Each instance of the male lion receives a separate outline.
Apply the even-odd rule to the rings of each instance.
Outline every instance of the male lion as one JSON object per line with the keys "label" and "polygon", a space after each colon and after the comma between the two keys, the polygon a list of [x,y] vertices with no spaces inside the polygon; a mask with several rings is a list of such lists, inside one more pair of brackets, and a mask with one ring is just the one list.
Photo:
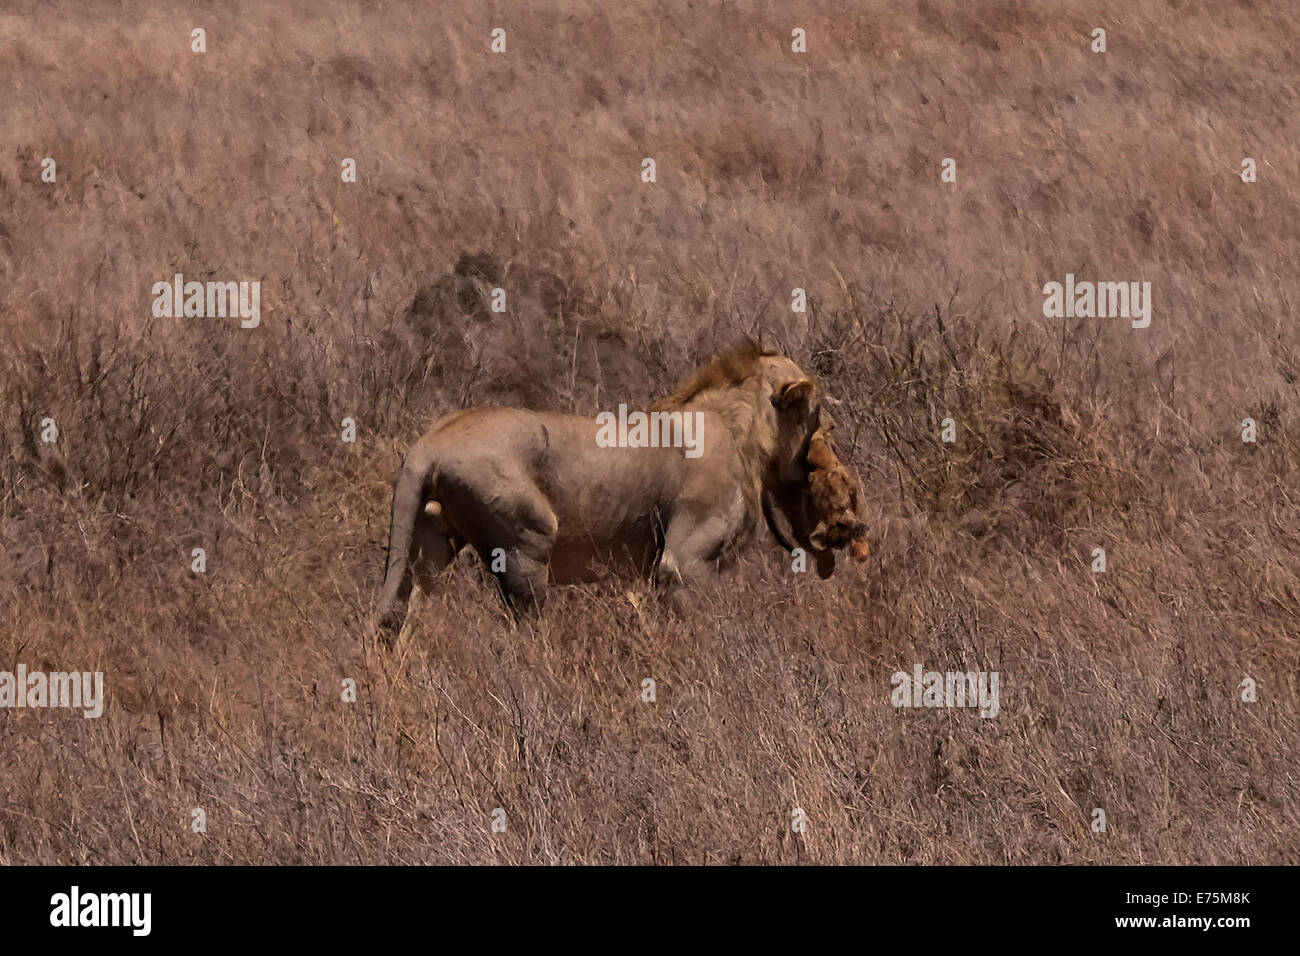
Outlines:
{"label": "male lion", "polygon": [[808,457],[811,439],[823,423],[820,390],[792,360],[747,341],[699,369],[672,394],[651,406],[651,412],[698,413],[698,447],[602,447],[595,418],[493,406],[464,409],[440,419],[408,450],[395,482],[386,575],[377,609],[385,630],[400,628],[414,575],[423,591],[466,543],[491,566],[506,604],[517,611],[542,603],[547,582],[592,580],[597,566],[630,569],[666,585],[697,580],[753,532],[765,514],[770,527],[778,512],[795,544],[815,553],[824,577],[835,562],[828,549],[848,541],[821,533],[839,517],[820,512],[810,490]]}

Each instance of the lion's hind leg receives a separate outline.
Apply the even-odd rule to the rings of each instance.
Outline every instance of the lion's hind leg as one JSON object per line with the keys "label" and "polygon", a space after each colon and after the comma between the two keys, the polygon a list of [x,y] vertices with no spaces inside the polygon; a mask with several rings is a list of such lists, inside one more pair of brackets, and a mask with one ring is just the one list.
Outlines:
{"label": "lion's hind leg", "polygon": [[505,570],[494,574],[503,597],[509,607],[518,614],[541,608],[545,601],[548,576],[549,552],[537,553],[536,549],[525,545],[505,552]]}
{"label": "lion's hind leg", "polygon": [[475,547],[495,578],[505,603],[517,614],[542,607],[545,600],[551,553],[557,539],[558,521],[546,498],[536,489],[517,492],[512,502],[497,500],[499,518],[495,519]]}
{"label": "lion's hind leg", "polygon": [[416,521],[411,559],[412,570],[416,584],[423,593],[430,594],[435,590],[437,577],[452,561],[460,548],[460,543],[442,522],[430,516],[427,509]]}

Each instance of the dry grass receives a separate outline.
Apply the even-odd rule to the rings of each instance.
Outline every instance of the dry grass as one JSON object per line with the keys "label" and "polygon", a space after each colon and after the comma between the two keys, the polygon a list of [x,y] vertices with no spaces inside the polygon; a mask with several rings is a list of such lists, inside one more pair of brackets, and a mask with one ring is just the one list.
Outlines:
{"label": "dry grass", "polygon": [[[0,15],[0,668],[104,670],[110,703],[103,719],[0,710],[0,862],[1013,862],[1262,863],[1298,858],[1300,539],[1295,250],[1300,247],[1300,10],[1287,0],[1233,5],[1162,1],[819,3],[777,13],[766,4],[536,5],[314,3],[150,4],[17,0]],[[756,552],[678,615],[639,583],[563,590],[531,625],[512,629],[476,566],[458,563],[394,650],[374,643],[369,617],[380,576],[391,478],[400,450],[434,417],[463,403],[510,402],[590,412],[663,393],[684,369],[745,332],[777,342],[842,400],[840,446],[862,474],[877,521],[873,564],[823,582],[789,574],[778,553]],[[249,332],[228,319],[152,320],[150,286],[179,270],[188,277],[263,281],[263,326]],[[1043,319],[1040,287],[1065,275],[1154,283],[1153,325]],[[1002,715],[890,708],[890,674],[919,662],[938,670],[999,670]],[[508,316],[485,312],[483,295],[497,282],[511,290]],[[509,54],[488,55],[488,30],[508,28]],[[1110,53],[1088,52],[1091,27],[1108,28]],[[791,27],[808,29],[811,53],[789,53]],[[810,290],[810,313],[790,313],[791,287]],[[210,53],[189,53],[191,27],[207,28]],[[639,183],[641,157],[657,158],[659,183]],[[340,183],[341,157],[357,158],[360,183]],[[1242,156],[1259,160],[1260,182],[1239,181]],[[39,443],[43,417],[59,422],[58,446]],[[41,157],[57,158],[58,184],[39,182]],[[942,157],[958,159],[958,183],[939,184]],[[1257,446],[1237,438],[1244,417],[1260,422]],[[936,440],[944,417],[959,423],[955,446]],[[338,440],[343,417],[359,421],[358,444]],[[1257,704],[1237,699],[1245,676],[1260,682]],[[192,807],[207,810],[207,835],[189,832]],[[1089,832],[1092,807],[1107,810],[1109,832]],[[339,701],[342,678],[358,680],[358,703]],[[197,546],[210,555],[205,576],[187,570]],[[808,811],[808,832],[791,834],[791,808]],[[1109,572],[1088,569],[1096,546],[1107,548]],[[508,811],[507,833],[489,832],[494,807]],[[639,701],[644,677],[658,681],[657,703]]]}

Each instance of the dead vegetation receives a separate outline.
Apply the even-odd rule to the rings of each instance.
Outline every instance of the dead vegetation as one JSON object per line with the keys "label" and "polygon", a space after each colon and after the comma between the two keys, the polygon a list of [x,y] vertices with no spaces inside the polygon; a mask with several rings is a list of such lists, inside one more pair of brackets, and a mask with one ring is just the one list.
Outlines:
{"label": "dead vegetation", "polygon": [[[801,16],[811,53],[788,54],[789,22],[757,8],[625,10],[580,2],[566,20],[541,7],[507,16],[510,54],[491,58],[479,9],[454,3],[436,20],[398,9],[255,3],[201,13],[214,53],[189,53],[190,10],[170,2],[108,16],[69,2],[13,4],[0,20],[0,307],[0,669],[103,670],[110,700],[104,718],[0,710],[0,863],[504,862],[1279,863],[1297,859],[1300,578],[1294,252],[1298,242],[1296,12],[1280,0],[1219,14],[1184,3],[917,4],[878,18],[838,2]],[[391,651],[371,631],[397,453],[435,416],[465,403],[506,402],[589,412],[666,393],[683,370],[747,333],[788,351],[838,398],[836,444],[862,475],[875,520],[870,562],[824,581],[793,575],[778,552],[757,555],[678,613],[637,582],[559,590],[539,620],[514,630],[484,585],[416,600],[407,637]],[[263,325],[150,318],[150,286],[174,273],[263,281]],[[1154,281],[1154,323],[1044,320],[1038,289],[1067,273]],[[890,675],[919,663],[932,670],[998,670],[1001,716],[890,707]],[[1235,174],[1242,155],[1261,159],[1261,182],[1246,187]],[[1087,52],[1092,21],[1111,30],[1111,54]],[[941,157],[958,157],[958,184],[938,183]],[[339,183],[340,157],[357,157],[360,182]],[[59,160],[57,185],[32,173],[47,154]],[[810,312],[790,313],[792,287],[808,288]],[[658,184],[637,179],[645,155],[658,158]],[[1089,832],[1093,807],[1107,810],[1108,833]],[[207,549],[207,573],[189,572],[193,547]],[[508,289],[509,312],[489,310],[496,285]],[[1259,681],[1258,702],[1240,702],[1243,678]],[[189,831],[192,808],[207,811],[208,833]],[[339,440],[344,417],[358,421],[358,443]],[[808,832],[791,833],[792,808],[808,812]],[[1107,573],[1090,572],[1094,547],[1107,549]],[[1239,440],[1245,417],[1256,419],[1259,443]],[[494,808],[507,811],[507,833],[489,832]],[[463,559],[448,574],[483,574]]]}

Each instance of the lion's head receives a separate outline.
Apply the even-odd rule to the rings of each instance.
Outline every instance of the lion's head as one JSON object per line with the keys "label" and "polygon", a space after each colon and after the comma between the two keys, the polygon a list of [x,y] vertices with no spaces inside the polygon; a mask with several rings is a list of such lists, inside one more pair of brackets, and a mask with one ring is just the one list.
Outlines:
{"label": "lion's head", "polygon": [[705,406],[725,417],[738,440],[747,508],[756,524],[762,516],[779,541],[790,550],[797,546],[814,555],[820,576],[827,577],[834,569],[834,550],[848,548],[857,561],[867,558],[866,527],[861,518],[861,498],[856,477],[836,453],[829,434],[834,424],[824,406],[821,388],[791,359],[747,340],[700,367],[671,394],[650,407],[654,410]]}

